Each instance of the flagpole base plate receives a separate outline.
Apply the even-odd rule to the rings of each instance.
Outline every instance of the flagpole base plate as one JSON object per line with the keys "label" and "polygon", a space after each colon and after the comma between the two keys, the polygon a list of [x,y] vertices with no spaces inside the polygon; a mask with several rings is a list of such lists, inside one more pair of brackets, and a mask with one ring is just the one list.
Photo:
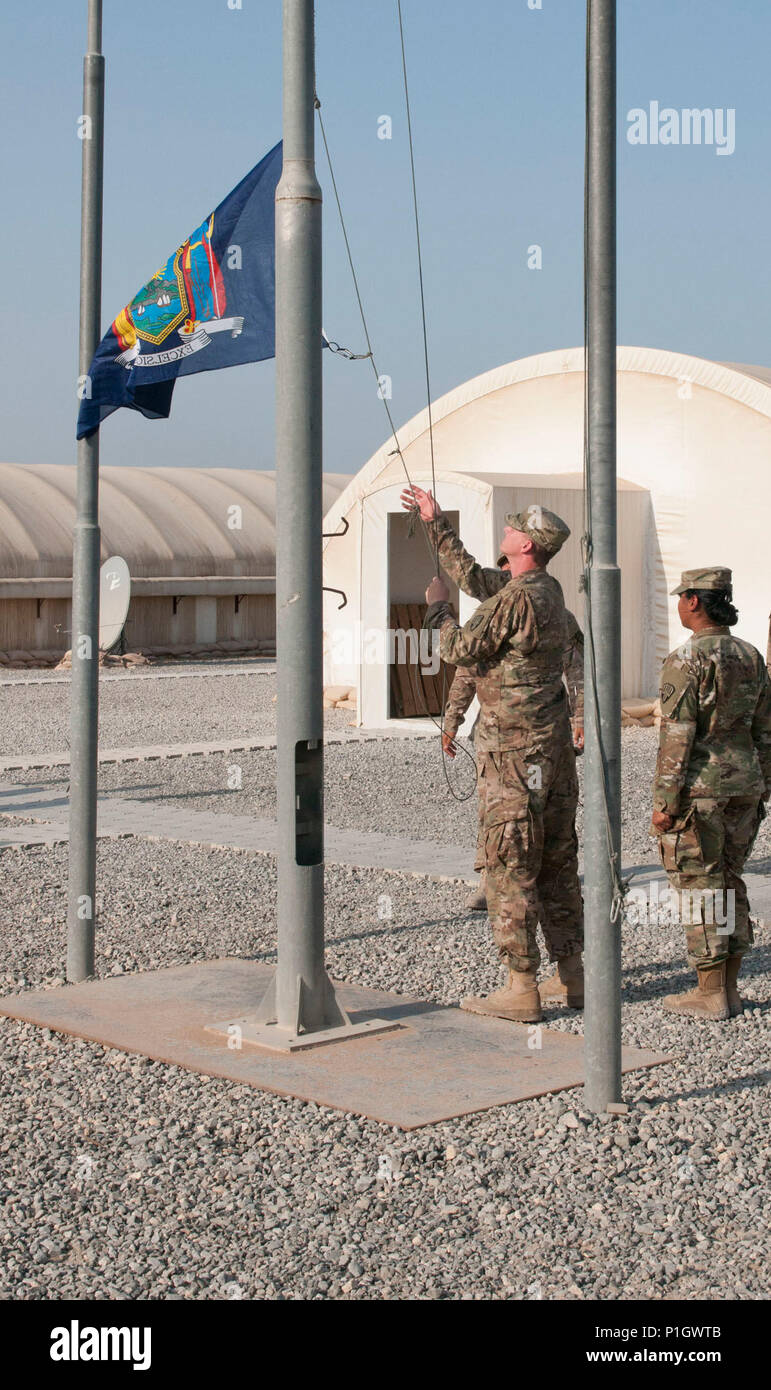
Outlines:
{"label": "flagpole base plate", "polygon": [[403,1029],[401,1023],[376,1018],[357,1023],[349,1023],[336,1027],[329,1027],[310,1032],[296,1032],[290,1029],[281,1028],[276,1022],[265,1023],[255,1014],[211,1024],[204,1028],[204,1032],[225,1041],[233,1051],[245,1046],[263,1048],[273,1052],[288,1054],[344,1041],[354,1038]]}

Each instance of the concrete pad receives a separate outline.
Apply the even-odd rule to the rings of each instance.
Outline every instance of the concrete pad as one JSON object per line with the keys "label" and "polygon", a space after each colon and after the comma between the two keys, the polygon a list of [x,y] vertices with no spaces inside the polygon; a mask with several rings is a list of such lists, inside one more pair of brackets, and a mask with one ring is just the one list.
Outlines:
{"label": "concrete pad", "polygon": [[[519,1100],[584,1084],[584,1039],[569,1033],[466,1014],[459,1009],[347,984],[334,984],[342,1005],[355,1024],[376,1016],[400,1025],[396,1031],[353,1038],[342,1044],[317,1047],[288,1056],[251,1046],[235,1050],[205,1031],[220,1020],[254,1012],[272,976],[273,966],[240,959],[228,959],[117,977],[1,999],[1,1014],[196,1071],[368,1117],[408,1130]],[[623,1054],[623,1071],[658,1065],[672,1059],[651,1051],[627,1047]]]}

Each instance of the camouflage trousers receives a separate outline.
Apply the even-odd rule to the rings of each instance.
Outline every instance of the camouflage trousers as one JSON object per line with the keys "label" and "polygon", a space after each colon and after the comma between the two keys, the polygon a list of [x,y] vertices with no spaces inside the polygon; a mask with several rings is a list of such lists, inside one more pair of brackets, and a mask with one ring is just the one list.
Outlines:
{"label": "camouflage trousers", "polygon": [[765,813],[764,803],[756,798],[733,797],[725,799],[693,799],[676,821],[671,830],[660,836],[659,852],[670,886],[679,896],[679,917],[686,930],[688,961],[695,969],[747,952],[753,940],[747,892],[741,873]]}
{"label": "camouflage trousers", "polygon": [[539,747],[538,751],[487,753],[480,760],[480,832],[477,865],[483,848],[488,910],[500,958],[514,970],[536,969],[541,961],[535,933],[540,922],[551,959],[556,961],[583,950],[583,906],[578,873],[578,843],[574,825],[579,791],[572,742],[558,739],[545,754]]}
{"label": "camouflage trousers", "polygon": [[478,762],[479,775],[478,780],[478,826],[476,852],[474,867],[475,871],[482,873],[486,868],[485,821],[485,797],[486,785],[484,775],[484,767],[483,756],[480,756]]}

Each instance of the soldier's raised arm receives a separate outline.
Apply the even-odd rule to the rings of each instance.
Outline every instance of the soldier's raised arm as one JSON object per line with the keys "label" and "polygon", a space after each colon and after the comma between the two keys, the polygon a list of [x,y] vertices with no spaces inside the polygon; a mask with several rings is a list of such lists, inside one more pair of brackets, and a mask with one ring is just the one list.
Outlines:
{"label": "soldier's raised arm", "polygon": [[469,596],[481,600],[496,594],[509,583],[510,575],[496,567],[483,567],[467,552],[430,492],[415,486],[403,490],[401,497],[403,507],[407,510],[413,510],[417,506],[431,536],[436,541],[441,565],[450,578]]}
{"label": "soldier's raised arm", "polygon": [[676,818],[690,756],[696,733],[697,699],[697,683],[695,671],[689,658],[673,653],[666,660],[662,669],[659,696],[662,712],[657,761],[653,787],[653,810]]}
{"label": "soldier's raised arm", "polygon": [[441,513],[438,518],[428,524],[429,532],[435,536],[441,565],[447,575],[469,596],[482,600],[498,593],[510,581],[510,575],[496,567],[483,567],[467,551],[445,516]]}
{"label": "soldier's raised arm", "polygon": [[[514,634],[518,634],[523,652],[530,650],[535,639],[536,625],[531,603],[523,590],[507,586],[506,590],[485,600],[462,628],[457,622],[447,599],[431,600],[431,585],[427,593],[429,604],[423,626],[440,630],[440,653],[443,660],[450,664],[463,667],[491,660],[499,650]],[[435,586],[443,581],[431,581]]]}

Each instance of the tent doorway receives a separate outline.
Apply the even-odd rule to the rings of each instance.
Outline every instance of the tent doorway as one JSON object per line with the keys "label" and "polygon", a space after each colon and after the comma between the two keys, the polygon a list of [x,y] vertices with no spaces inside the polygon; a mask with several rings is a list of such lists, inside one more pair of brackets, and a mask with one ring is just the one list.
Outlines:
{"label": "tent doorway", "polygon": [[[388,588],[389,640],[388,647],[389,717],[402,719],[440,715],[445,704],[455,669],[440,661],[429,640],[430,634],[421,632],[426,609],[425,591],[435,572],[434,558],[420,522],[413,523],[410,535],[412,519],[408,512],[388,512]],[[459,597],[457,585],[449,583],[450,600],[457,615]],[[456,533],[459,526],[459,513],[450,511],[446,515]]]}

